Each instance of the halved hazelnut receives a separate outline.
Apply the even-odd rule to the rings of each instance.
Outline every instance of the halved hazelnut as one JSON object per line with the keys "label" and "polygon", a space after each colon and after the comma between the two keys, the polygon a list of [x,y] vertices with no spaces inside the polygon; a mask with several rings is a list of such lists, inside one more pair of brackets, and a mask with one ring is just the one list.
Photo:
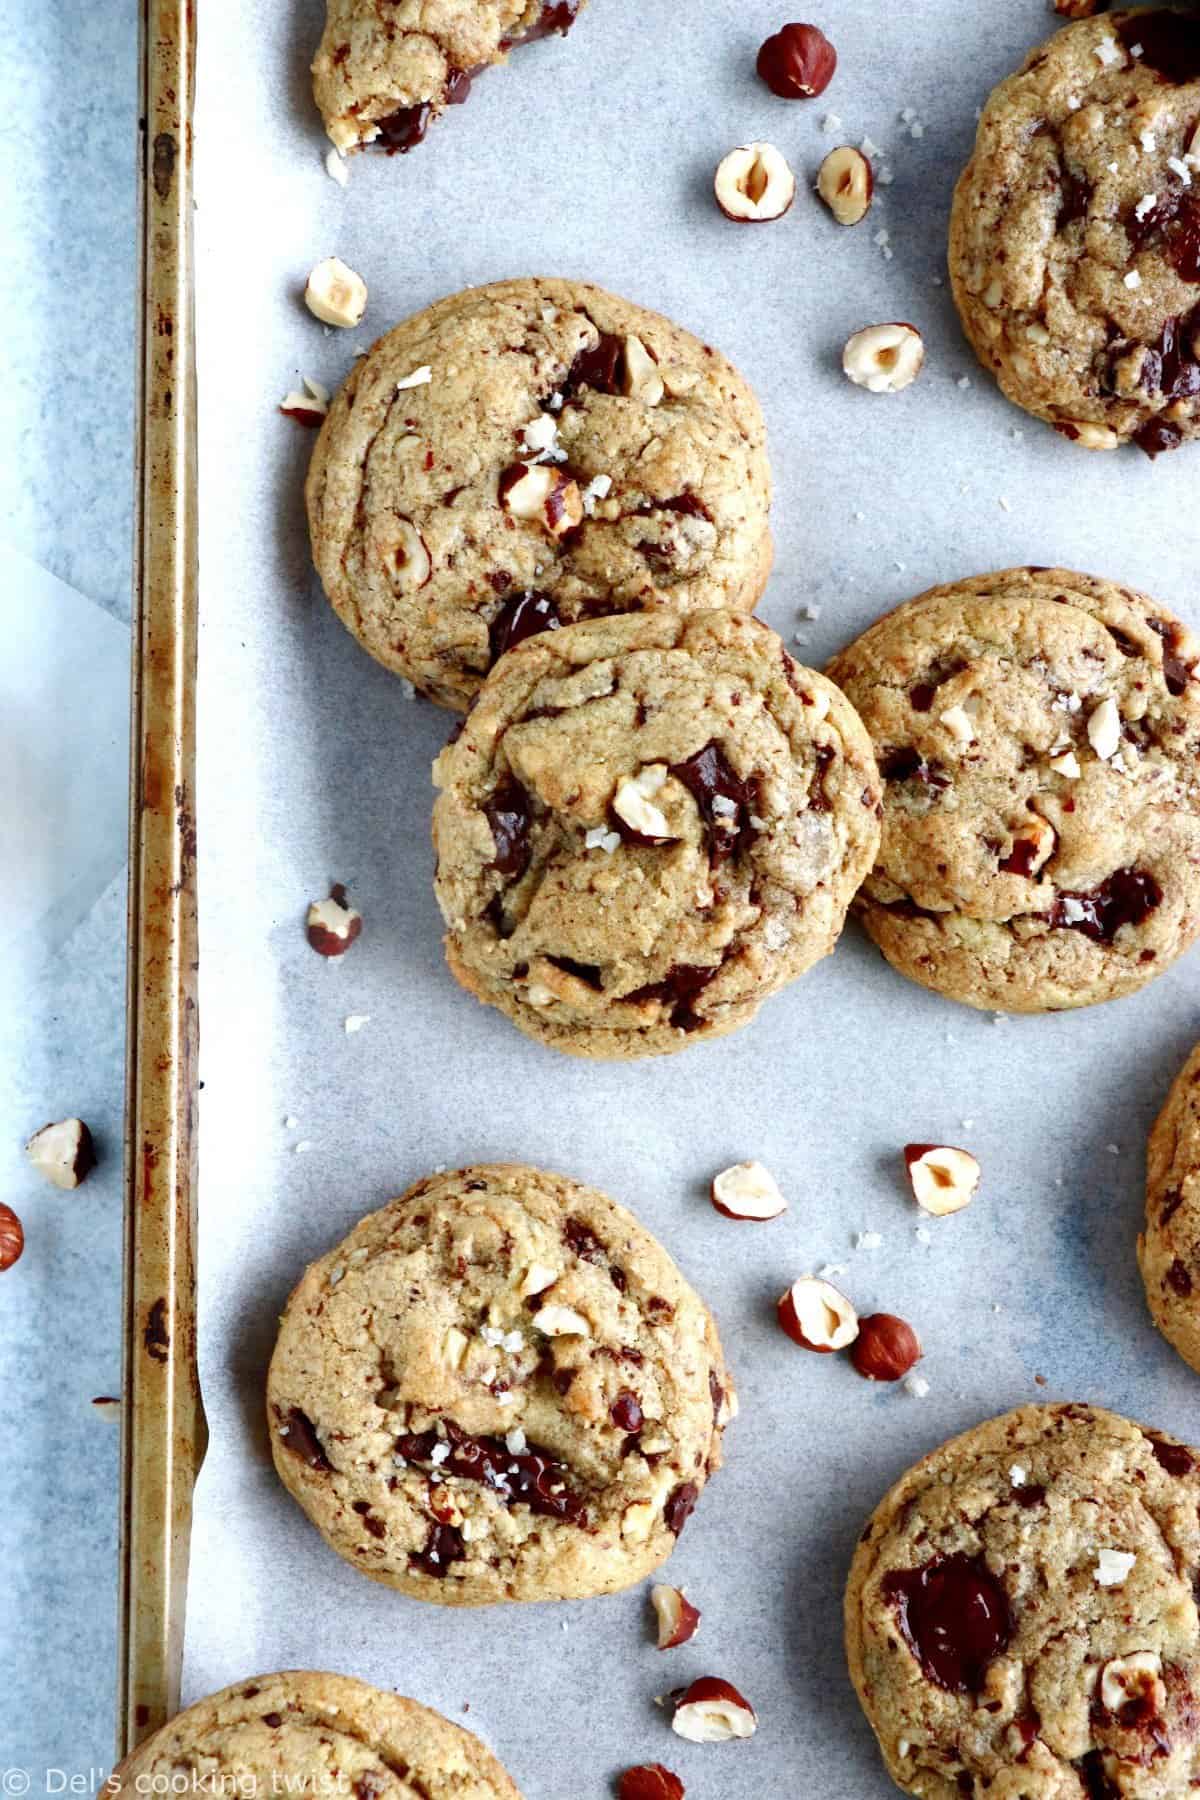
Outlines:
{"label": "halved hazelnut", "polygon": [[327,899],[310,903],[306,918],[306,933],[309,944],[318,954],[328,957],[342,957],[361,933],[363,923],[361,914],[351,906],[345,886],[335,882]]}
{"label": "halved hazelnut", "polygon": [[818,174],[817,191],[839,224],[850,226],[860,223],[866,215],[872,202],[874,181],[872,165],[863,152],[852,146],[844,145],[834,149],[823,160]]}
{"label": "halved hazelnut", "polygon": [[779,1300],[777,1308],[779,1323],[787,1335],[803,1348],[820,1353],[829,1353],[847,1348],[858,1336],[859,1322],[854,1307],[830,1282],[812,1275],[798,1278]]}
{"label": "halved hazelnut", "polygon": [[844,373],[854,383],[874,393],[895,393],[908,387],[921,372],[925,353],[922,337],[915,327],[905,322],[894,322],[868,327],[852,335],[844,347],[842,361]]}
{"label": "halved hazelnut", "polygon": [[757,1717],[749,1703],[733,1685],[721,1678],[703,1677],[693,1682],[674,1699],[672,1728],[680,1736],[694,1743],[710,1743],[749,1738],[757,1729]]}
{"label": "halved hazelnut", "polygon": [[522,1276],[518,1291],[521,1298],[535,1297],[553,1284],[558,1278],[558,1272],[547,1266],[536,1263],[531,1264]]}
{"label": "halved hazelnut", "polygon": [[622,364],[622,391],[626,396],[634,398],[649,406],[656,406],[664,397],[665,385],[654,358],[636,334],[625,337]]}
{"label": "halved hazelnut", "polygon": [[1141,1651],[1122,1658],[1113,1659],[1104,1665],[1101,1676],[1100,1690],[1102,1703],[1109,1713],[1119,1718],[1125,1707],[1136,1706],[1138,1717],[1155,1716],[1161,1713],[1165,1692],[1162,1680],[1162,1659],[1156,1652]]}
{"label": "halved hazelnut", "polygon": [[1115,699],[1109,696],[1101,700],[1089,715],[1087,722],[1087,733],[1089,741],[1096,755],[1103,760],[1112,757],[1120,746],[1122,737],[1121,717]]}
{"label": "halved hazelnut", "polygon": [[590,1335],[590,1325],[582,1315],[572,1308],[561,1305],[547,1305],[539,1310],[533,1317],[532,1323],[536,1329],[551,1337],[582,1335]]}
{"label": "halved hazelnut", "polygon": [[311,313],[325,325],[343,328],[355,327],[361,320],[366,308],[368,295],[366,285],[362,278],[337,257],[329,257],[316,264],[309,274],[304,295],[305,303]]}
{"label": "halved hazelnut", "polygon": [[432,576],[432,562],[423,538],[410,521],[402,519],[397,522],[397,540],[393,550],[393,562],[397,586],[404,592],[415,592],[427,584]]}
{"label": "halved hazelnut", "polygon": [[518,463],[508,467],[501,476],[499,495],[502,506],[515,517],[542,523],[556,538],[579,526],[585,514],[578,484],[562,469],[551,465]]}
{"label": "halved hazelnut", "polygon": [[23,1228],[20,1218],[8,1204],[0,1203],[0,1272],[5,1271],[14,1265],[22,1256],[25,1241]]}
{"label": "halved hazelnut", "polygon": [[770,222],[784,215],[793,203],[796,185],[794,175],[782,154],[769,143],[755,142],[732,151],[723,158],[715,172],[714,187],[717,202],[727,217],[738,222]]}
{"label": "halved hazelnut", "polygon": [[680,1778],[662,1765],[657,1763],[631,1767],[621,1775],[618,1785],[618,1800],[684,1800],[685,1788]]}
{"label": "halved hazelnut", "polygon": [[806,99],[820,95],[828,88],[837,67],[837,55],[833,45],[819,28],[809,23],[787,23],[761,45],[756,62],[757,74],[779,98]]}
{"label": "halved hazelnut", "polygon": [[905,1321],[894,1315],[876,1313],[860,1320],[859,1333],[851,1351],[851,1360],[858,1373],[868,1380],[890,1382],[900,1380],[921,1358],[923,1352],[917,1335]]}
{"label": "halved hazelnut", "polygon": [[714,1177],[711,1186],[711,1200],[716,1210],[731,1219],[753,1221],[767,1221],[778,1217],[786,1210],[787,1204],[772,1174],[758,1161],[746,1161],[727,1168]]}
{"label": "halved hazelnut", "polygon": [[981,1168],[976,1158],[964,1150],[950,1146],[926,1144],[908,1144],[903,1152],[909,1179],[915,1199],[922,1209],[934,1216],[947,1216],[965,1208],[974,1196],[981,1178]]}
{"label": "halved hazelnut", "polygon": [[613,812],[638,837],[653,843],[671,842],[672,835],[666,818],[659,807],[653,804],[652,797],[660,791],[667,779],[669,771],[665,763],[653,763],[645,766],[636,777],[627,777],[618,784],[612,803]]}
{"label": "halved hazelnut", "polygon": [[700,1612],[678,1588],[662,1584],[652,1587],[651,1598],[657,1619],[657,1647],[661,1650],[678,1647],[692,1638],[700,1622]]}
{"label": "halved hazelnut", "polygon": [[87,1125],[79,1118],[69,1118],[62,1121],[45,1125],[29,1139],[25,1147],[29,1160],[42,1176],[53,1185],[64,1190],[73,1190],[80,1185],[95,1166],[96,1158],[93,1140]]}

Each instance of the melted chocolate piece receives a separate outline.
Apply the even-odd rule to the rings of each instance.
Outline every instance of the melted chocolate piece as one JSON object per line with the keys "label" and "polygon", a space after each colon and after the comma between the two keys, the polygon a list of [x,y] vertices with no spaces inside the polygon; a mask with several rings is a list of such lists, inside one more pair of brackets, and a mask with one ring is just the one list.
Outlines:
{"label": "melted chocolate piece", "polygon": [[455,1527],[444,1524],[436,1524],[431,1527],[424,1551],[410,1554],[408,1562],[434,1578],[445,1579],[451,1562],[463,1559],[465,1552],[465,1545],[460,1531]]}
{"label": "melted chocolate piece", "polygon": [[1196,1464],[1190,1452],[1184,1445],[1171,1443],[1152,1437],[1150,1440],[1152,1452],[1156,1460],[1167,1473],[1176,1477],[1181,1477],[1193,1472]]}
{"label": "melted chocolate piece", "polygon": [[1134,435],[1133,440],[1139,448],[1153,460],[1159,455],[1178,449],[1183,441],[1182,429],[1164,420],[1153,419],[1139,429]]}
{"label": "melted chocolate piece", "polygon": [[364,1500],[353,1502],[352,1510],[362,1518],[364,1527],[376,1538],[381,1539],[386,1536],[386,1527],[383,1521],[372,1514],[370,1503]]}
{"label": "melted chocolate piece", "polygon": [[312,1422],[302,1410],[292,1407],[286,1416],[287,1435],[283,1439],[284,1444],[295,1455],[314,1469],[331,1472],[332,1466],[318,1438]]}
{"label": "melted chocolate piece", "polygon": [[927,713],[931,710],[937,690],[932,683],[917,683],[909,691],[909,701],[914,710],[921,713]]}
{"label": "melted chocolate piece", "polygon": [[1174,1216],[1184,1201],[1182,1188],[1176,1188],[1169,1191],[1164,1197],[1160,1211],[1159,1220],[1160,1225],[1165,1226]]}
{"label": "melted chocolate piece", "polygon": [[527,791],[509,774],[503,778],[482,808],[491,828],[495,849],[493,867],[510,880],[517,880],[524,872],[530,860],[529,830],[532,819],[532,811]]}
{"label": "melted chocolate piece", "polygon": [[1094,189],[1087,180],[1077,177],[1064,166],[1060,175],[1060,200],[1058,216],[1058,224],[1060,229],[1078,219],[1086,219]]}
{"label": "melted chocolate piece", "polygon": [[1170,317],[1164,322],[1157,345],[1147,350],[1143,360],[1140,382],[1148,392],[1160,392],[1169,399],[1188,398],[1200,392],[1200,364],[1190,351],[1193,334],[1200,326],[1200,318],[1194,314],[1185,319]]}
{"label": "melted chocolate piece", "polygon": [[432,116],[432,107],[427,101],[403,108],[377,121],[378,135],[374,141],[390,155],[406,153],[416,147],[426,136]]}
{"label": "melted chocolate piece", "polygon": [[1039,1505],[1045,1500],[1046,1490],[1044,1485],[1036,1483],[1023,1484],[1012,1489],[1012,1497],[1017,1504],[1026,1509],[1031,1509]]}
{"label": "melted chocolate piece", "polygon": [[[744,781],[736,775],[716,741],[711,742],[683,762],[671,766],[671,772],[693,794],[708,834],[710,859],[714,864],[743,849],[745,841],[754,833],[749,821],[757,803],[757,784],[753,777]],[[714,803],[720,799],[733,810],[719,809]]]}
{"label": "melted chocolate piece", "polygon": [[880,758],[880,770],[886,780],[903,781],[917,780],[934,792],[939,792],[949,786],[949,777],[939,763],[928,761],[913,748],[905,746],[884,750]]}
{"label": "melted chocolate piece", "polygon": [[1191,283],[1200,283],[1200,198],[1190,189],[1174,186],[1160,198],[1155,206],[1139,220],[1135,212],[1126,220],[1126,232],[1136,250],[1156,239],[1165,256],[1182,280]]}
{"label": "melted chocolate piece", "polygon": [[279,1713],[275,1711],[262,1715],[262,1723],[272,1730],[280,1728],[283,1722],[282,1717]]}
{"label": "melted chocolate piece", "polygon": [[699,1490],[695,1484],[689,1482],[677,1486],[668,1498],[664,1507],[664,1521],[671,1532],[678,1537],[693,1512],[699,1496]]}
{"label": "melted chocolate piece", "polygon": [[978,1692],[988,1665],[1009,1643],[1013,1629],[1007,1596],[982,1559],[955,1555],[937,1558],[916,1570],[892,1573],[884,1579],[884,1594],[896,1606],[901,1632],[929,1678],[950,1693]]}
{"label": "melted chocolate piece", "polygon": [[1094,890],[1079,892],[1060,892],[1048,917],[1052,927],[1078,930],[1094,941],[1111,944],[1118,930],[1127,925],[1140,925],[1162,901],[1162,890],[1154,877],[1143,871],[1127,868],[1116,871]]}
{"label": "melted chocolate piece", "polygon": [[452,70],[447,79],[444,91],[444,97],[446,105],[459,105],[466,101],[471,91],[473,76],[473,72],[462,68]]}
{"label": "melted chocolate piece", "polygon": [[554,34],[565,35],[577,18],[583,0],[545,0],[538,18],[528,30],[515,39],[505,40],[504,48],[530,43]]}
{"label": "melted chocolate piece", "polygon": [[1027,878],[1032,877],[1039,846],[1035,841],[1018,838],[1014,840],[1010,854],[998,864],[1002,872],[1010,873]]}
{"label": "melted chocolate piece", "polygon": [[532,590],[524,590],[506,599],[488,626],[491,663],[495,663],[507,650],[531,637],[561,627],[562,620],[553,601],[545,594]]}
{"label": "melted chocolate piece", "polygon": [[1149,627],[1164,641],[1163,664],[1164,678],[1169,691],[1174,696],[1182,695],[1186,688],[1187,683],[1194,673],[1194,669],[1183,663],[1177,652],[1181,635],[1177,623],[1159,618],[1153,618],[1148,621]]}
{"label": "melted chocolate piece", "polygon": [[696,998],[716,976],[721,965],[708,967],[691,965],[675,965],[661,982],[646,985],[623,997],[636,1002],[653,999],[674,1003],[669,1021],[674,1028],[690,1031],[702,1028],[705,1022],[696,1012],[693,1003]]}
{"label": "melted chocolate piece", "polygon": [[1185,85],[1200,78],[1200,20],[1166,8],[1138,12],[1117,22],[1116,29],[1127,52],[1131,53],[1135,46],[1140,46],[1140,60],[1143,66],[1152,69],[1166,81],[1175,85]]}
{"label": "melted chocolate piece", "polygon": [[583,350],[576,356],[560,389],[565,404],[574,399],[580,389],[590,389],[597,392],[613,394],[620,392],[624,375],[624,348],[622,339],[612,334],[602,333],[595,347]]}
{"label": "melted chocolate piece", "polygon": [[610,1417],[613,1423],[618,1429],[630,1434],[635,1434],[641,1430],[644,1420],[643,1411],[637,1398],[631,1390],[622,1388],[610,1408]]}
{"label": "melted chocolate piece", "polygon": [[[445,1440],[434,1431],[401,1435],[395,1442],[395,1452],[408,1462],[438,1468],[441,1472],[480,1482],[511,1504],[526,1504],[534,1513],[576,1524],[585,1522],[585,1500],[569,1486],[570,1469],[532,1444],[523,1452],[511,1453],[503,1439],[488,1437],[472,1438],[452,1421],[444,1418]],[[448,1447],[448,1455],[436,1465],[431,1452],[441,1443]]]}
{"label": "melted chocolate piece", "polygon": [[599,1238],[582,1220],[572,1216],[565,1221],[562,1230],[563,1240],[575,1256],[596,1266],[603,1266],[607,1261],[605,1249]]}
{"label": "melted chocolate piece", "polygon": [[1165,1281],[1179,1297],[1185,1298],[1191,1295],[1193,1287],[1192,1277],[1187,1267],[1180,1259],[1176,1258],[1170,1265],[1166,1272]]}
{"label": "melted chocolate piece", "polygon": [[1119,1791],[1106,1773],[1102,1751],[1095,1750],[1090,1752],[1076,1765],[1089,1800],[1120,1800]]}

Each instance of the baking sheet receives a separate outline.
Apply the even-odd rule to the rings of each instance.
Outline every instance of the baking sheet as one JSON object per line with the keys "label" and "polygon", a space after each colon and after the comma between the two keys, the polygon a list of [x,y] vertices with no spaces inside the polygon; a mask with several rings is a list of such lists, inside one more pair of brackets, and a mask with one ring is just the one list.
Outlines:
{"label": "baking sheet", "polygon": [[[1150,1329],[1133,1260],[1147,1128],[1200,1023],[1195,955],[1136,998],[1074,1016],[996,1021],[935,999],[893,974],[852,927],[836,956],[769,1004],[741,1035],[650,1064],[609,1067],[554,1057],[456,989],[443,967],[431,883],[429,764],[452,723],[370,662],[332,617],[309,566],[300,488],[312,439],[273,410],[300,373],[336,384],[358,346],[434,298],[470,283],[526,272],[581,275],[667,313],[729,352],[759,390],[770,426],[778,557],[762,615],[817,666],[880,611],[930,583],[1022,561],[1063,562],[1142,585],[1195,623],[1195,450],[1159,460],[1080,455],[1000,400],[962,342],[941,276],[949,195],[986,92],[1052,24],[1043,0],[928,0],[918,9],[828,0],[821,15],[842,56],[834,87],[810,106],[775,101],[753,76],[756,46],[781,20],[772,0],[595,0],[571,36],[523,51],[405,159],[359,158],[345,193],[327,178],[305,70],[321,25],[318,1],[204,0],[197,166],[202,488],[200,760],[202,955],[201,1362],[212,1440],[197,1497],[184,1698],[256,1670],[292,1665],[340,1669],[419,1696],[484,1733],[530,1800],[609,1793],[613,1772],[642,1759],[676,1766],[692,1793],[734,1800],[784,1788],[864,1800],[891,1792],[843,1671],[840,1612],[844,1571],[863,1518],[899,1471],[945,1435],[1021,1401],[1073,1395],[1200,1437],[1200,1385]],[[657,1232],[714,1307],[742,1395],[727,1456],[669,1566],[705,1615],[695,1643],[663,1658],[651,1646],[645,1590],[569,1605],[454,1613],[377,1589],[329,1553],[272,1475],[261,1411],[275,1319],[302,1265],[430,1167],[490,1157],[542,1162],[608,1189]],[[809,180],[830,143],[868,135],[895,174],[866,227],[843,231],[805,191],[785,221],[750,232],[726,222],[710,201],[711,168],[733,143],[770,137]],[[924,1337],[927,1398],[871,1389],[842,1360],[805,1357],[776,1330],[772,1303],[791,1277],[829,1261],[849,1265],[841,1283],[861,1308],[899,1311]],[[899,1178],[898,1146],[910,1140],[966,1142],[985,1168],[977,1203],[921,1241]],[[727,1675],[755,1702],[762,1726],[751,1744],[696,1748],[673,1738],[653,1696],[703,1672]],[[864,322],[915,320],[930,351],[919,385],[894,399],[853,391],[837,369],[841,342]],[[753,1155],[774,1169],[792,1203],[782,1221],[757,1228],[720,1220],[704,1197],[713,1170]],[[365,274],[372,300],[359,332],[324,332],[299,301],[308,267],[334,253]],[[303,908],[335,878],[348,883],[367,925],[343,966],[313,957],[301,931]]]}

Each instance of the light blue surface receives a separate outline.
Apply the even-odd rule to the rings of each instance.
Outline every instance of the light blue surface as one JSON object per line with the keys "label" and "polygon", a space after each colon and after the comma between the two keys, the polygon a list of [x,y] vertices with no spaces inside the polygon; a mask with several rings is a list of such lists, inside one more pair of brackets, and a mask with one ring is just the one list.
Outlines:
{"label": "light blue surface", "polygon": [[[26,1770],[31,1794],[69,1791],[63,1780],[109,1768],[113,1738],[118,1431],[92,1410],[91,1396],[116,1392],[120,1378],[121,1119],[123,1041],[125,706],[131,536],[137,27],[136,0],[0,0],[0,305],[5,326],[0,485],[0,542],[23,554],[0,561],[0,618],[36,647],[0,672],[6,798],[0,808],[0,892],[6,896],[6,952],[0,979],[0,1194],[25,1220],[26,1255],[0,1282],[0,1789],[16,1794]],[[73,1113],[86,1117],[96,1136],[101,1166],[78,1194],[62,1194],[41,1182],[22,1157],[23,1140],[44,1121]],[[43,578],[26,557],[77,591]],[[56,808],[54,783],[70,782]]]}

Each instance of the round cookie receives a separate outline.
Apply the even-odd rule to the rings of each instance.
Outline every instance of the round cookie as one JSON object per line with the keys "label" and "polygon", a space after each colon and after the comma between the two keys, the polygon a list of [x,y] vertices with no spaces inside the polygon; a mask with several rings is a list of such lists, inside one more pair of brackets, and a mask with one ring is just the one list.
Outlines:
{"label": "round cookie", "polygon": [[961,1800],[964,1794],[999,1800],[1182,1800],[1200,1784],[1200,1632],[1194,1588],[1200,1573],[1200,1471],[1196,1451],[1108,1412],[1083,1405],[1028,1406],[978,1426],[933,1452],[901,1478],[876,1509],[855,1552],[846,1595],[846,1642],[851,1676],[892,1777],[902,1790],[926,1800]]}
{"label": "round cookie", "polygon": [[668,321],[585,283],[533,278],[503,282],[450,296],[394,329],[357,363],[331,406],[313,454],[306,490],[313,556],[328,597],[343,621],[372,655],[441,704],[465,710],[499,653],[527,636],[587,617],[665,606],[677,612],[720,606],[751,611],[765,584],[773,554],[768,525],[770,481],[762,416],[749,386],[722,356]]}
{"label": "round cookie", "polygon": [[1007,397],[1087,449],[1111,449],[1131,440],[1153,456],[1200,434],[1200,16],[1193,10],[1160,7],[1119,11],[1071,24],[1029,55],[1021,69],[995,89],[982,113],[973,155],[958,183],[951,219],[949,265],[954,294],[968,339]]}
{"label": "round cookie", "polygon": [[1015,1012],[1062,1010],[1131,993],[1163,970],[1200,931],[1200,687],[1196,667],[1200,646],[1185,627],[1143,594],[1064,569],[1020,568],[935,588],[886,615],[832,662],[829,672],[857,707],[873,739],[886,786],[881,854],[855,905],[868,932],[894,966],[915,981],[971,1006]]}
{"label": "round cookie", "polygon": [[521,1800],[516,1786],[479,1739],[422,1704],[338,1674],[290,1671],[245,1679],[193,1705],[146,1740],[113,1773],[103,1792],[119,1796],[182,1793],[226,1795],[347,1795],[362,1800]]}
{"label": "round cookie", "polygon": [[447,961],[461,984],[543,1043],[570,1054],[620,1059],[672,1052],[746,1024],[764,1000],[834,948],[851,898],[876,854],[881,782],[861,723],[836,687],[792,661],[778,638],[758,621],[725,611],[682,618],[660,612],[590,622],[533,638],[509,653],[489,678],[461,733],[435,763],[436,894],[447,925]]}
{"label": "round cookie", "polygon": [[489,65],[505,61],[508,50],[551,33],[566,33],[580,10],[584,0],[390,0],[385,13],[376,0],[327,0],[325,30],[312,66],[314,96],[329,137],[341,153],[374,143],[392,153],[409,151],[423,139],[431,122],[448,107],[467,100],[473,78]]}
{"label": "round cookie", "polygon": [[1151,1132],[1148,1145],[1145,1228],[1138,1242],[1138,1258],[1150,1311],[1160,1331],[1191,1366],[1200,1372],[1200,1049],[1198,1045],[1177,1077]]}
{"label": "round cookie", "polygon": [[267,1408],[276,1470],[334,1550],[372,1578],[422,1599],[453,1605],[573,1598],[621,1590],[649,1574],[669,1555],[721,1453],[721,1435],[737,1404],[712,1318],[663,1249],[631,1215],[598,1191],[522,1165],[487,1165],[433,1175],[361,1222],[344,1242],[309,1268],[289,1299],[270,1369]]}

